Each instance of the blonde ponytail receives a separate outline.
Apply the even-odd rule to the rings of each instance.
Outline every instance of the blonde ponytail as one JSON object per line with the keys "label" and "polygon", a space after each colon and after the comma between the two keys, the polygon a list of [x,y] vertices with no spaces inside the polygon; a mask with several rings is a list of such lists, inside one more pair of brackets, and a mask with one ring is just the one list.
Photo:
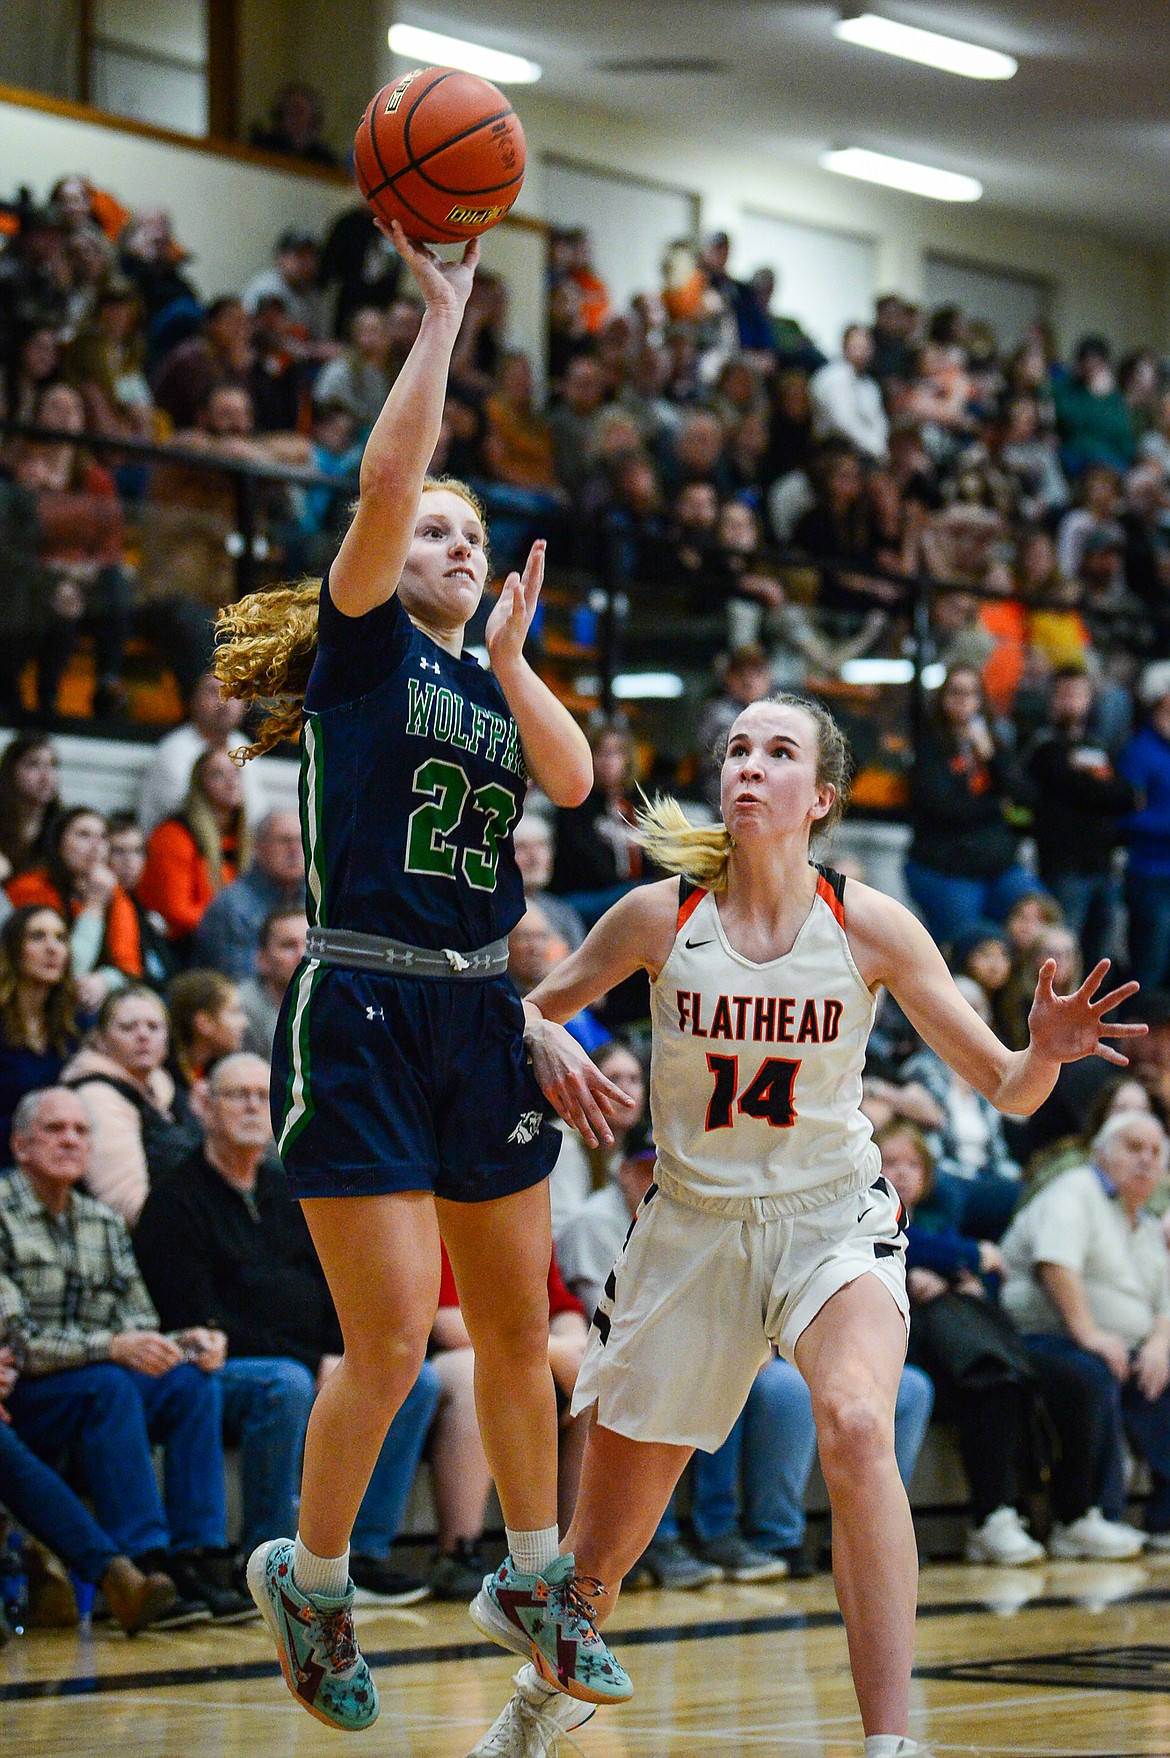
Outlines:
{"label": "blonde ponytail", "polygon": [[670,873],[679,874],[707,890],[720,893],[727,888],[729,856],[733,846],[731,834],[722,822],[706,826],[693,825],[675,798],[658,795],[637,814],[634,838],[655,865]]}
{"label": "blonde ponytail", "polygon": [[295,738],[300,730],[304,693],[317,649],[317,628],[321,580],[306,579],[292,586],[275,587],[249,595],[219,612],[213,668],[227,695],[246,701],[260,701],[268,710],[252,744],[232,753],[240,762],[267,752],[282,740]]}

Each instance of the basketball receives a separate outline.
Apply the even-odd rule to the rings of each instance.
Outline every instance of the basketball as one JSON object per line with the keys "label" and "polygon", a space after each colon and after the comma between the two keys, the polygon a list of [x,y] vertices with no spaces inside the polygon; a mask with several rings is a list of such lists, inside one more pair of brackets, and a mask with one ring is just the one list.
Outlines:
{"label": "basketball", "polygon": [[379,218],[388,223],[396,218],[410,238],[431,243],[456,242],[476,237],[500,222],[521,192],[527,151],[521,125],[508,99],[496,86],[476,75],[439,66],[414,70],[379,91],[367,107],[355,137],[355,175],[361,193]]}

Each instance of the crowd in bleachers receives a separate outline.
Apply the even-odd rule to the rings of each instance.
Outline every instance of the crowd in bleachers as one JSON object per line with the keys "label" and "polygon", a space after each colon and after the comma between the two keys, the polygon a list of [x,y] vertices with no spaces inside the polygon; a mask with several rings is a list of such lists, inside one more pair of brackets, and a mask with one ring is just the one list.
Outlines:
{"label": "crowd in bleachers", "polygon": [[[900,653],[916,583],[929,576],[929,643],[945,677],[927,704],[909,773],[907,887],[975,1007],[1019,1048],[1039,965],[1054,957],[1061,989],[1106,953],[1144,982],[1131,1070],[1074,1063],[1034,1119],[1005,1121],[883,1002],[868,1062],[864,1104],[910,1219],[911,1350],[898,1407],[898,1465],[909,1482],[934,1407],[956,1425],[971,1493],[970,1556],[987,1564],[1035,1561],[1044,1551],[1021,1517],[1048,1481],[1052,1555],[1120,1558],[1170,1547],[1170,1275],[1163,1227],[1170,1117],[1170,664],[1170,378],[1152,353],[1113,363],[1107,343],[1088,337],[1065,363],[1042,325],[1005,353],[984,326],[887,296],[827,360],[796,321],[773,312],[773,277],[731,278],[727,237],[671,249],[661,286],[616,311],[579,231],[554,236],[548,285],[550,398],[538,399],[532,361],[509,346],[505,286],[481,273],[457,349],[436,467],[466,477],[487,500],[497,561],[548,534],[554,560],[600,575],[656,617],[689,620],[719,657],[693,749],[674,777],[710,809],[719,797],[711,751],[742,706],[778,686],[829,689],[851,657]],[[298,1452],[313,1397],[341,1348],[335,1313],[270,1142],[267,1065],[281,995],[305,947],[304,872],[296,817],[260,809],[253,770],[229,759],[247,735],[206,668],[214,609],[234,592],[235,492],[201,463],[307,468],[314,481],[263,485],[275,573],[322,567],[343,524],[361,443],[418,329],[394,253],[356,207],[322,239],[286,232],[266,273],[207,304],[164,212],[136,214],[76,176],[14,212],[0,267],[4,408],[11,420],[62,429],[68,440],[7,439],[0,450],[0,544],[8,567],[0,645],[0,718],[26,722],[29,663],[46,718],[83,629],[92,636],[99,710],[124,712],[124,652],[135,633],[155,644],[176,676],[188,717],[156,747],[136,810],[111,816],[58,797],[56,752],[48,732],[22,730],[0,757],[0,1138],[0,1407],[0,1500],[36,1539],[23,1554],[36,1618],[64,1615],[63,1561],[124,1626],[246,1618],[236,1552],[294,1524]],[[354,1581],[379,1600],[468,1596],[479,1574],[490,1481],[474,1421],[470,1349],[449,1273],[426,1367],[389,1434],[354,1535]],[[790,1364],[765,1367],[730,1441],[695,1463],[688,1521],[672,1507],[639,1568],[666,1586],[810,1572],[804,1499],[816,1442],[807,1390]],[[653,1168],[645,1124],[645,980],[635,977],[569,1026],[630,1098],[613,1152],[590,1155],[568,1134],[551,1183],[556,1237],[550,1364],[563,1400],[570,1391],[597,1293]],[[652,876],[630,834],[642,752],[622,722],[593,727],[595,787],[582,807],[555,812],[535,796],[515,835],[528,906],[510,945],[516,987],[531,989],[623,890]],[[428,1575],[403,1575],[390,1552],[424,1450],[433,1483],[439,1547]],[[1126,1519],[1127,1441],[1151,1475],[1144,1533]],[[161,460],[87,449],[92,434],[173,447]],[[561,1501],[571,1507],[582,1434],[564,1419]],[[242,1509],[228,1532],[223,1447],[239,1447]],[[150,1445],[166,1450],[161,1499]]]}

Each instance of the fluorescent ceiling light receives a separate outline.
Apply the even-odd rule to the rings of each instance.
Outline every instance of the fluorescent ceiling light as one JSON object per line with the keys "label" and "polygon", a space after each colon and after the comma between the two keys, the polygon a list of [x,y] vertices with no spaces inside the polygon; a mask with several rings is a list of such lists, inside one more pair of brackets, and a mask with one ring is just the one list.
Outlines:
{"label": "fluorescent ceiling light", "polygon": [[834,26],[835,35],[847,42],[972,79],[1001,80],[1010,78],[1017,72],[1018,62],[1010,55],[937,33],[905,25],[867,12],[858,16],[839,19]]}
{"label": "fluorescent ceiling light", "polygon": [[974,202],[984,194],[982,184],[974,178],[865,149],[851,147],[827,151],[820,156],[820,166],[836,173],[934,199],[955,202]]}
{"label": "fluorescent ceiling light", "polygon": [[388,28],[389,49],[405,58],[428,65],[450,66],[476,74],[500,84],[536,82],[541,77],[542,67],[526,58],[402,23],[395,23]]}
{"label": "fluorescent ceiling light", "polygon": [[[685,688],[683,679],[673,672],[647,672],[618,674],[613,678],[612,693],[616,700],[672,700],[682,696]],[[582,696],[598,696],[601,690],[600,677],[589,675],[577,678],[575,688]]]}
{"label": "fluorescent ceiling light", "polygon": [[913,681],[914,667],[911,660],[892,657],[863,658],[847,660],[841,668],[840,674],[843,682],[856,685],[903,685]]}

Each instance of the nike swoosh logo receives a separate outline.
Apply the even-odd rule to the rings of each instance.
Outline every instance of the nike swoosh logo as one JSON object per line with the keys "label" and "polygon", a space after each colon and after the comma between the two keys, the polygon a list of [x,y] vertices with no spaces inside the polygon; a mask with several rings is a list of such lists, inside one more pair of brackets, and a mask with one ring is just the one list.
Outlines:
{"label": "nike swoosh logo", "polygon": [[707,946],[714,943],[712,938],[702,942],[695,942],[688,940],[684,943],[687,949],[696,949]]}

